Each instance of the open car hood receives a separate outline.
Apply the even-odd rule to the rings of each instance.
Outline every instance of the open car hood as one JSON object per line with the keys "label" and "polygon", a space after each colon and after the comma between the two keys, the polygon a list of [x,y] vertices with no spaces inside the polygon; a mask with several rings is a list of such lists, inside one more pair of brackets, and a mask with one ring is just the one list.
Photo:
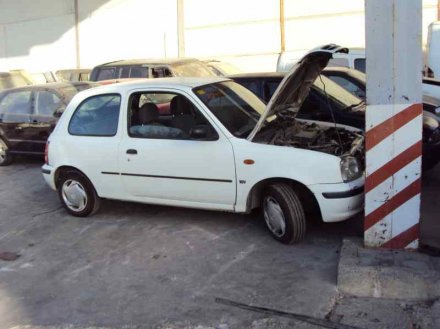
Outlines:
{"label": "open car hood", "polygon": [[297,113],[305,99],[308,95],[311,87],[316,79],[327,65],[329,61],[335,53],[348,53],[348,49],[334,44],[330,44],[321,47],[315,48],[303,57],[286,75],[279,85],[266,107],[265,111],[261,117],[253,130],[250,134],[247,139],[252,140],[261,128],[266,120],[271,116],[283,110],[289,110],[293,113]]}

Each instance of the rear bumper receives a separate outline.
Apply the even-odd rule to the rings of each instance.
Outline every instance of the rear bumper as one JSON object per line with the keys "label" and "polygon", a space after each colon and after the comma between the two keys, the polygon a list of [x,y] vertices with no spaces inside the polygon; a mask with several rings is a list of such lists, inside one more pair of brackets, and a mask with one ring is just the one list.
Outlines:
{"label": "rear bumper", "polygon": [[55,172],[54,168],[46,164],[44,164],[41,169],[42,171],[43,177],[48,185],[54,190],[56,190],[55,182],[54,177]]}
{"label": "rear bumper", "polygon": [[364,210],[364,179],[361,178],[353,182],[337,184],[320,184],[309,186],[310,189],[314,194],[320,207],[322,218],[324,222],[336,222],[346,220]]}

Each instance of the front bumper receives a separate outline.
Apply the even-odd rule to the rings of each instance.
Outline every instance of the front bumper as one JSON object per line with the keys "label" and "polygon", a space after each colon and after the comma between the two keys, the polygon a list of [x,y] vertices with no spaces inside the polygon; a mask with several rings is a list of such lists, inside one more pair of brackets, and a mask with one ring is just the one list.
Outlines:
{"label": "front bumper", "polygon": [[55,171],[53,167],[46,164],[45,163],[42,167],[42,173],[45,180],[48,185],[54,190],[56,190],[54,175],[55,175]]}
{"label": "front bumper", "polygon": [[324,222],[336,222],[345,220],[364,210],[364,178],[362,177],[352,182],[336,184],[318,184],[309,186],[310,189],[314,194],[320,207],[322,218]]}

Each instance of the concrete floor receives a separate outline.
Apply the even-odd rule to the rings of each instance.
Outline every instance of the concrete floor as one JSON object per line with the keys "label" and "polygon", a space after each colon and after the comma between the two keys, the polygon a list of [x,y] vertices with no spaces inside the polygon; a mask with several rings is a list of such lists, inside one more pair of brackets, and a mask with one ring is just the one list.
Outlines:
{"label": "concrete floor", "polygon": [[238,328],[247,326],[264,315],[217,304],[214,299],[218,297],[323,318],[331,309],[336,290],[337,261],[342,235],[355,235],[358,222],[354,221],[330,225],[315,224],[304,242],[296,246],[285,246],[272,239],[261,220],[252,216],[109,201],[104,202],[100,212],[92,218],[81,219],[68,216],[60,206],[56,193],[50,190],[43,181],[40,171],[41,162],[25,159],[0,170],[0,251],[18,251],[22,256],[14,262],[0,262],[0,328],[9,328],[15,325],[48,325],[71,324],[81,326],[94,325],[98,326],[153,325],[183,321],[196,325],[224,324]]}
{"label": "concrete floor", "polygon": [[333,309],[338,295],[336,285],[337,265],[342,236],[358,236],[362,231],[360,218],[337,224],[312,224],[305,240],[301,244],[293,246],[282,245],[271,238],[262,221],[255,216],[243,216],[234,214],[108,201],[104,202],[100,212],[92,218],[81,219],[68,216],[60,206],[56,193],[50,190],[43,181],[40,171],[41,161],[22,159],[13,165],[0,169],[0,251],[20,252],[21,258],[12,262],[0,262],[0,329],[28,325],[49,326],[53,325],[96,326],[119,328],[126,326],[140,327],[197,325],[233,328],[250,327],[253,322],[264,321],[265,315],[215,303],[216,296],[240,302],[323,318]]}

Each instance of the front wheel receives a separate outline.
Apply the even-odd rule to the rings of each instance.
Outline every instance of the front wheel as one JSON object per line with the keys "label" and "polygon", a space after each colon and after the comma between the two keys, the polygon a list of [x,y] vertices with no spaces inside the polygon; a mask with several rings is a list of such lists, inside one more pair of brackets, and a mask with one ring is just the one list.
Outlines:
{"label": "front wheel", "polygon": [[285,244],[291,244],[299,242],[304,238],[306,230],[306,220],[304,210],[299,198],[290,185],[282,183],[276,183],[268,187],[263,198],[263,213],[266,224],[274,238],[279,241]]}
{"label": "front wheel", "polygon": [[0,166],[6,166],[10,164],[13,160],[13,155],[10,154],[10,151],[8,146],[0,137]]}
{"label": "front wheel", "polygon": [[67,211],[71,214],[78,217],[85,217],[93,214],[99,209],[100,203],[100,199],[97,195],[94,188],[85,177],[75,172],[70,172],[62,175],[58,185],[58,193],[61,202]]}

